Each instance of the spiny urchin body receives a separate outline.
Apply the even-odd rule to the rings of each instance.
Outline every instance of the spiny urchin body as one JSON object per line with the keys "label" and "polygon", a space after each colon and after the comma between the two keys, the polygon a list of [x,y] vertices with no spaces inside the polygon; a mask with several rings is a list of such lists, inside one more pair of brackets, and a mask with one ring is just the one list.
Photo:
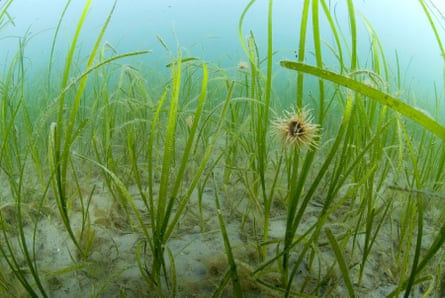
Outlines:
{"label": "spiny urchin body", "polygon": [[312,123],[313,119],[308,110],[304,108],[296,110],[294,109],[285,112],[285,117],[274,120],[273,125],[274,133],[282,138],[285,144],[285,145],[292,146],[312,148],[316,148],[320,129],[318,124]]}

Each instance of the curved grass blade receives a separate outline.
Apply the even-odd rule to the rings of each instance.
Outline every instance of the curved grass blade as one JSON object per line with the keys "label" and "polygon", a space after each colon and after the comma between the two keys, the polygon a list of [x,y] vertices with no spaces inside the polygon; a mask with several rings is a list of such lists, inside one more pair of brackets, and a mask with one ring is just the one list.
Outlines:
{"label": "curved grass blade", "polygon": [[329,228],[326,228],[325,231],[329,241],[333,249],[336,256],[336,259],[338,263],[347,289],[350,297],[356,297],[352,282],[349,275],[349,271],[344,257],[338,244],[336,239],[332,232]]}
{"label": "curved grass blade", "polygon": [[224,241],[224,245],[229,265],[229,271],[232,282],[233,289],[235,297],[243,297],[241,288],[240,281],[238,274],[237,267],[234,257],[228,234],[223,217],[221,212],[219,199],[218,196],[218,190],[216,184],[215,178],[213,177],[215,188],[215,202],[217,210],[217,215],[219,223],[221,229],[221,233]]}
{"label": "curved grass blade", "polygon": [[239,20],[238,27],[238,33],[241,46],[244,52],[249,59],[249,60],[251,64],[255,64],[255,63],[253,56],[249,53],[251,52],[245,42],[243,36],[243,32],[242,28],[243,28],[244,19],[247,13],[250,9],[250,7],[254,4],[256,0],[251,0],[246,6],[241,15]]}
{"label": "curved grass blade", "polygon": [[348,0],[347,2],[348,8],[348,13],[350,26],[351,34],[351,44],[352,48],[351,57],[351,70],[353,71],[356,69],[357,65],[357,29],[353,2],[352,0]]}
{"label": "curved grass blade", "polygon": [[167,68],[169,68],[175,65],[179,62],[182,64],[190,61],[196,61],[200,59],[195,57],[190,57],[188,58],[184,58],[177,62],[173,62],[166,65]]}
{"label": "curved grass blade", "polygon": [[341,45],[340,38],[339,34],[330,10],[325,0],[321,0],[322,7],[324,12],[333,36],[337,49],[336,55],[338,56],[338,60],[341,71],[341,72],[344,70],[345,66],[343,62],[343,53]]}
{"label": "curved grass blade", "polygon": [[290,61],[281,61],[280,65],[286,68],[313,75],[318,77],[341,85],[362,94],[387,106],[410,119],[416,122],[440,138],[445,142],[445,128],[438,122],[429,116],[412,106],[392,96],[377,89],[360,82],[354,80],[348,77],[328,70],[298,62]]}
{"label": "curved grass blade", "polygon": [[[299,35],[300,36],[299,41],[298,61],[303,62],[305,58],[305,51],[306,39],[308,19],[309,16],[310,0],[305,0],[303,7],[303,10],[301,16],[300,30]],[[297,86],[296,103],[298,108],[303,108],[303,88],[304,78],[303,74],[299,73],[297,75]]]}
{"label": "curved grass blade", "polygon": [[2,10],[0,12],[0,20],[3,19],[3,16],[6,15],[8,16],[7,10],[9,7],[13,2],[13,0],[9,0],[11,1],[6,2],[2,8]]}
{"label": "curved grass blade", "polygon": [[[323,63],[321,44],[319,16],[318,1],[312,1],[312,18],[313,38],[315,54],[316,63],[318,67],[322,67]],[[318,80],[319,100],[319,122],[321,126],[324,118],[325,106],[325,94],[324,81],[321,79]]]}
{"label": "curved grass blade", "polygon": [[432,29],[441,52],[442,57],[445,59],[445,50],[444,46],[442,42],[435,23],[432,18],[429,10],[426,6],[424,0],[419,0],[419,2],[421,5],[424,12],[427,17]]}
{"label": "curved grass blade", "polygon": [[85,78],[87,78],[90,73],[100,68],[101,67],[110,63],[113,61],[128,57],[146,54],[151,53],[151,51],[149,50],[141,50],[143,51],[138,51],[130,52],[113,56],[113,57],[108,58],[94,65],[90,66],[82,73],[77,77],[70,82],[61,92],[58,97],[65,95],[68,91]]}
{"label": "curved grass blade", "polygon": [[56,42],[58,38],[57,38],[59,34],[61,25],[64,18],[66,12],[72,0],[68,0],[64,7],[64,8],[59,18],[59,20],[57,24],[52,42],[51,47],[49,59],[48,68],[48,76],[47,89],[49,93],[51,89],[51,76],[53,61],[55,46]]}

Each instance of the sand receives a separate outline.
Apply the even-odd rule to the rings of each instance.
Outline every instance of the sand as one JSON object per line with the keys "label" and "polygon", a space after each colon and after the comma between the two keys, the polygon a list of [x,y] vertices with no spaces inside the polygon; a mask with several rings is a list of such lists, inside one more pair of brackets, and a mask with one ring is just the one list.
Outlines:
{"label": "sand", "polygon": [[[27,246],[36,265],[46,292],[51,297],[85,297],[89,296],[112,297],[154,297],[156,293],[143,278],[138,266],[136,256],[139,249],[145,257],[143,266],[151,267],[151,254],[147,247],[140,229],[134,219],[128,220],[124,211],[109,191],[101,175],[81,177],[84,201],[94,187],[89,213],[91,242],[88,258],[82,260],[72,242],[60,218],[53,196],[50,192],[40,211],[35,201],[39,192],[35,189],[29,193],[35,193],[23,203],[24,221],[24,231]],[[203,192],[202,203],[203,217],[201,222],[198,209],[198,194],[195,190],[175,231],[166,246],[174,258],[178,297],[208,297],[217,289],[228,269],[227,259],[216,211],[214,188],[206,187]],[[280,276],[275,264],[266,267],[265,274],[252,276],[253,271],[262,263],[258,257],[254,227],[261,227],[263,220],[258,211],[262,207],[250,201],[242,186],[234,184],[222,187],[218,196],[222,203],[222,213],[233,249],[241,284],[246,297],[281,297],[280,293],[260,284],[255,277],[272,284],[280,284]],[[399,231],[399,222],[405,207],[402,192],[386,188],[380,195],[380,204],[392,197],[389,216],[385,218],[375,243],[367,260],[361,285],[356,284],[364,250],[360,243],[364,243],[364,233],[358,233],[358,247],[353,248],[349,240],[343,252],[348,263],[356,293],[360,297],[382,297],[388,295],[398,285],[402,269],[394,262],[397,245],[395,236]],[[347,297],[348,293],[334,254],[323,228],[317,246],[313,248],[313,259],[308,252],[299,268],[295,280],[296,290],[304,284],[304,292],[310,293],[317,288],[317,296],[334,297]],[[342,235],[351,235],[355,228],[349,224],[355,219],[350,207],[347,202],[336,210],[326,224],[334,233],[340,242]],[[268,231],[271,242],[284,238],[286,223],[286,211],[282,202],[277,198],[272,209]],[[7,181],[3,178],[0,191],[2,201],[0,211],[8,226],[18,226],[14,214],[16,206],[10,201],[11,195]],[[323,205],[323,197],[320,193],[309,205],[296,235],[301,235],[316,223]],[[436,208],[431,208],[426,215],[423,246],[428,248],[436,234],[437,218],[441,214]],[[82,216],[78,195],[72,193],[70,203],[70,224],[77,237],[81,228]],[[28,273],[17,233],[13,227],[8,236],[23,270]],[[7,295],[20,296],[25,294],[3,260],[3,276],[9,277],[10,287]],[[136,185],[129,185],[128,190],[148,226],[149,218]],[[295,262],[304,245],[304,240],[292,251],[291,262]],[[419,296],[427,290],[430,283],[426,282],[415,289],[414,296]],[[266,259],[273,257],[276,252],[276,244],[269,244]],[[225,298],[233,295],[230,281],[222,293]],[[172,267],[166,252],[167,268]],[[432,276],[437,268],[430,269]],[[35,242],[33,246],[33,238],[35,228]],[[32,256],[32,247],[36,249]]]}

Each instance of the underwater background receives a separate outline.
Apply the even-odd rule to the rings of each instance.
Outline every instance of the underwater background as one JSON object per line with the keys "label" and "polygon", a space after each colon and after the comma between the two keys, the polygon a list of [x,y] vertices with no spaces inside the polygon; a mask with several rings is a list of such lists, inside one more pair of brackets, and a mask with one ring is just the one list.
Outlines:
{"label": "underwater background", "polygon": [[15,297],[267,297],[441,297],[445,295],[444,264],[445,220],[445,72],[445,2],[437,0],[335,0],[165,1],[119,0],[51,1],[11,0],[0,3],[0,297]]}
{"label": "underwater background", "polygon": [[[118,3],[113,13],[113,20],[108,27],[104,37],[117,51],[122,52],[146,49],[152,50],[153,54],[137,58],[140,63],[146,63],[145,67],[162,68],[165,63],[159,59],[169,59],[156,39],[159,35],[170,45],[178,45],[190,54],[206,61],[211,61],[219,64],[223,67],[230,67],[246,59],[238,40],[238,19],[248,1],[166,1],[165,2],[134,0],[129,3]],[[363,0],[354,2],[357,13],[367,19],[378,35],[390,63],[394,63],[394,53],[397,51],[404,75],[404,81],[407,86],[415,83],[427,96],[433,82],[442,77],[442,60],[434,35],[417,1],[386,0],[368,1]],[[57,22],[65,5],[65,1],[39,1],[38,5],[30,1],[17,1],[8,10],[15,23],[3,29],[2,56],[5,60],[15,54],[17,47],[17,38],[22,38],[27,35],[33,36],[28,43],[26,55],[32,63],[34,71],[42,71],[48,63],[48,45],[52,40]],[[283,0],[275,4],[274,13],[274,50],[278,52],[275,56],[275,60],[294,58],[297,47],[299,19],[303,5],[302,1]],[[85,21],[86,32],[82,34],[78,52],[86,51],[94,40],[113,3],[112,1],[93,1],[89,10],[89,16]],[[266,40],[267,1],[258,1],[245,21],[246,30],[253,30],[256,34],[256,42],[264,48]],[[62,32],[59,37],[57,52],[62,56],[71,39],[75,24],[83,7],[83,2],[71,3],[61,27]],[[347,26],[347,18],[346,3],[342,1],[327,1],[328,8],[335,14],[340,25]],[[365,63],[370,61],[370,45],[368,37],[357,40]],[[367,36],[365,24],[357,24],[358,36]],[[440,1],[432,1],[439,11],[444,11],[444,4]],[[326,22],[321,22],[320,31],[328,30]],[[326,37],[329,42],[332,37]]]}

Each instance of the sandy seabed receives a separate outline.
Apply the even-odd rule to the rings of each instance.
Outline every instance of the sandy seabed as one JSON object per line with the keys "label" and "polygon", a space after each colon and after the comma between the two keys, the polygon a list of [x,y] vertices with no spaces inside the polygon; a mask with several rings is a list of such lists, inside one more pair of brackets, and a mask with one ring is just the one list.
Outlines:
{"label": "sandy seabed", "polygon": [[[136,259],[138,246],[144,247],[144,239],[136,220],[128,219],[120,204],[115,200],[103,180],[90,176],[79,180],[87,196],[94,189],[89,210],[92,240],[90,253],[86,261],[81,260],[60,218],[54,198],[49,194],[41,209],[32,199],[33,190],[28,190],[30,197],[22,206],[24,229],[28,249],[32,250],[35,218],[39,218],[35,234],[35,260],[45,289],[50,297],[85,297],[89,296],[112,297],[153,297],[157,294],[142,277]],[[215,189],[206,187],[202,197],[202,220],[199,212],[197,191],[193,194],[175,231],[167,243],[175,261],[177,297],[210,297],[218,287],[228,269],[228,264],[215,206]],[[400,277],[400,265],[394,263],[401,215],[404,210],[403,192],[386,188],[380,196],[382,201],[392,199],[391,208],[380,229],[375,243],[367,260],[361,285],[356,285],[364,249],[359,245],[353,249],[350,239],[343,250],[358,297],[384,297],[397,287]],[[249,202],[249,197],[241,185],[228,185],[221,187],[218,196],[222,204],[221,210],[225,221],[237,266],[240,282],[246,297],[281,297],[280,293],[260,284],[252,273],[260,264],[254,227],[260,227],[263,223],[254,202]],[[331,247],[323,231],[319,238],[318,247],[312,248],[315,255],[311,263],[308,253],[297,272],[294,283],[297,290],[305,283],[305,297],[318,287],[317,296],[330,297],[347,297],[348,293]],[[351,207],[346,203],[334,212],[326,224],[341,242],[342,236],[353,232]],[[286,225],[286,209],[278,197],[273,204],[268,231],[270,240],[283,239]],[[5,228],[17,226],[16,205],[9,200],[12,196],[6,178],[1,184],[1,210]],[[323,195],[317,195],[309,204],[297,233],[299,235],[311,228],[317,221],[323,205]],[[441,211],[436,208],[427,208],[423,246],[429,248],[437,232],[437,226]],[[82,215],[80,202],[73,193],[70,205],[70,218],[73,231],[78,234],[81,228]],[[259,278],[271,284],[280,284],[280,276],[276,262],[265,269]],[[128,191],[149,226],[149,217],[136,185],[130,185]],[[3,259],[4,276],[9,277],[14,289],[10,292],[16,296],[27,296]],[[16,233],[8,230],[7,234],[25,271],[30,269],[26,267]],[[421,297],[431,285],[426,282],[415,289],[413,297]],[[267,246],[267,260],[276,254],[276,243]],[[295,261],[304,243],[293,248],[290,262]],[[221,296],[226,297],[233,296],[230,280]],[[145,252],[147,269],[152,264],[149,249]],[[364,233],[359,232],[356,244],[364,241]],[[428,269],[434,277],[437,266]],[[442,282],[434,281],[442,286]]]}

